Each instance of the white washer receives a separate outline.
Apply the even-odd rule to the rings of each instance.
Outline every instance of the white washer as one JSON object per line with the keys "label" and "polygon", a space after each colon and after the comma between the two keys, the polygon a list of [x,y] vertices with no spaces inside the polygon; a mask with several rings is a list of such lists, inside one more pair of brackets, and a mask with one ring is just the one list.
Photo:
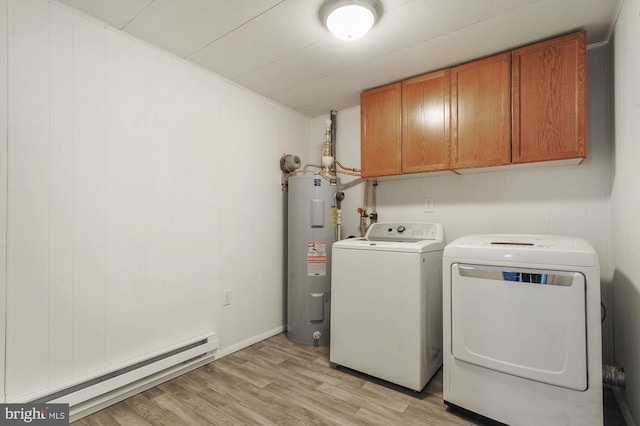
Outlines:
{"label": "white washer", "polygon": [[332,251],[332,300],[330,358],[331,363],[347,367],[419,392],[442,365],[442,257],[444,246],[444,232],[441,224],[410,223],[376,223],[371,226],[364,238],[342,240],[334,243]]}
{"label": "white washer", "polygon": [[517,425],[603,425],[600,286],[599,260],[593,248],[587,241],[571,237],[526,235],[476,235],[457,239],[445,248],[443,262],[444,362],[443,374],[443,398],[449,406],[461,408],[502,423]]}

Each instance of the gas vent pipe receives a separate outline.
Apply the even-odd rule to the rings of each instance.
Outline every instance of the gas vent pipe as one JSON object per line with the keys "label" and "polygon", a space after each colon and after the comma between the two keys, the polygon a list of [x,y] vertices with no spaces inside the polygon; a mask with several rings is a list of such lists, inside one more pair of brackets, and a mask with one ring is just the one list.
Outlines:
{"label": "gas vent pipe", "polygon": [[619,387],[624,389],[626,384],[625,374],[624,369],[619,367],[607,365],[603,365],[602,371],[603,379],[603,384]]}

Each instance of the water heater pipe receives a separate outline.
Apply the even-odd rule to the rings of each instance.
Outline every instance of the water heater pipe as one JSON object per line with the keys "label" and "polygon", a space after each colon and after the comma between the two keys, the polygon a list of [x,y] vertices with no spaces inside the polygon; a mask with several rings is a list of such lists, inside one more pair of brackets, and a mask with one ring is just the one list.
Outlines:
{"label": "water heater pipe", "polygon": [[[331,110],[330,112],[331,126],[330,130],[331,132],[331,156],[335,159],[337,158],[336,151],[336,146],[337,124],[337,111],[335,110]],[[335,165],[334,168],[335,170]]]}
{"label": "water heater pipe", "polygon": [[323,173],[332,173],[334,169],[333,163],[335,158],[332,155],[332,149],[331,120],[327,118],[326,123],[326,127],[324,135],[323,145],[322,150],[321,163],[323,167]]}
{"label": "water heater pipe", "polygon": [[371,217],[370,222],[371,223],[376,223],[377,221],[377,188],[378,184],[377,180],[374,180],[372,185],[373,189],[372,202],[372,212],[370,216]]}

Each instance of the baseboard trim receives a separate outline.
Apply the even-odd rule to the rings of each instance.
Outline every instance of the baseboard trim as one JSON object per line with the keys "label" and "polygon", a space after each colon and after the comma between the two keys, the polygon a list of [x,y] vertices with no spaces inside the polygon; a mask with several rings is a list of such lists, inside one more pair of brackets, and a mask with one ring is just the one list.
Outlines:
{"label": "baseboard trim", "polygon": [[284,325],[270,330],[230,346],[218,350],[215,355],[216,360],[233,353],[248,347],[259,342],[267,339],[283,332],[287,329]]}

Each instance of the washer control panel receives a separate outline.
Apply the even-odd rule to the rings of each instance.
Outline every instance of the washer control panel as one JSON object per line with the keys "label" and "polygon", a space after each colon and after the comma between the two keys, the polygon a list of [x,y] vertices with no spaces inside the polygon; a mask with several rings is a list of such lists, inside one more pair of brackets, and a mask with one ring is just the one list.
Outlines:
{"label": "washer control panel", "polygon": [[413,242],[423,240],[429,240],[442,239],[442,224],[420,223],[376,223],[370,226],[364,238],[370,241],[378,241]]}

